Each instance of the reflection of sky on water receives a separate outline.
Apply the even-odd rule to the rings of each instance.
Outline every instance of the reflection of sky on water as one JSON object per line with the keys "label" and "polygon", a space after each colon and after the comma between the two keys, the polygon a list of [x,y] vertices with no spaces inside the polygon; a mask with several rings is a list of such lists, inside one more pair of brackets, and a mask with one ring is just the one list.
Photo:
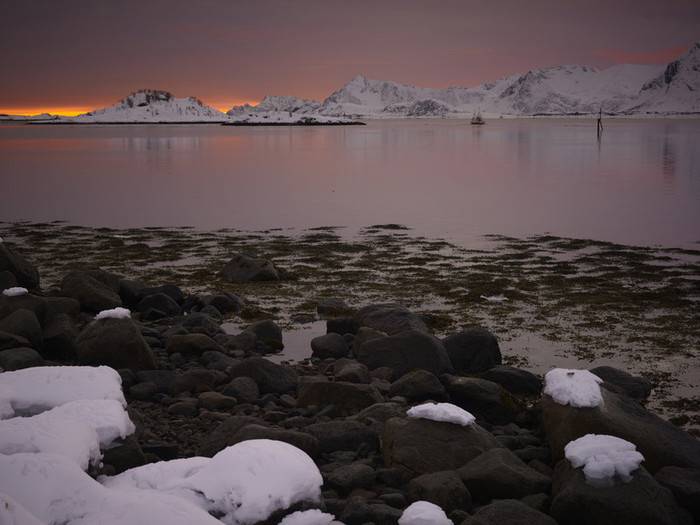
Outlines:
{"label": "reflection of sky on water", "polygon": [[632,243],[688,244],[700,238],[700,179],[697,174],[700,151],[700,123],[696,120],[607,120],[599,141],[592,119],[497,119],[478,127],[454,120],[377,121],[363,127],[293,128],[239,128],[216,126],[0,126],[0,193],[13,196],[0,207],[0,219],[68,220],[75,223],[126,226],[155,225],[192,225],[205,228],[234,227],[254,229],[282,226],[305,227],[331,224],[355,227],[372,223],[400,222],[413,226],[421,233],[466,240],[485,233],[524,235],[543,232]]}

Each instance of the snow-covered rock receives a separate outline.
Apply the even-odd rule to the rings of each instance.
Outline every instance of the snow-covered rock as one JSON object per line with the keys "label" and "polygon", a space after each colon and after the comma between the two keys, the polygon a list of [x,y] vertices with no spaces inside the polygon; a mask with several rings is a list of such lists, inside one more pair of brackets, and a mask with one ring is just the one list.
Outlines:
{"label": "snow-covered rock", "polygon": [[107,447],[119,438],[124,438],[133,432],[135,428],[122,404],[114,400],[81,400],[67,403],[42,413],[29,417],[17,417],[0,421],[0,454],[13,454],[22,452],[35,453],[45,452],[64,456],[73,461],[85,471],[90,464],[96,464],[101,458],[100,449]]}
{"label": "snow-covered rock", "polygon": [[266,519],[274,512],[302,501],[318,502],[320,498],[323,480],[318,469],[309,456],[294,446],[278,441],[261,439],[244,441],[221,451],[212,458],[192,458],[137,467],[112,478],[106,478],[102,481],[106,487],[122,490],[155,490],[179,497],[221,517],[222,522],[231,525],[247,525]]}
{"label": "snow-covered rock", "polygon": [[425,501],[416,501],[404,510],[398,521],[398,525],[453,525],[453,521],[448,518],[443,510],[438,506],[432,503]]}
{"label": "snow-covered rock", "polygon": [[115,308],[101,311],[95,316],[95,320],[110,319],[126,319],[130,318],[131,313],[129,309],[121,307],[117,307]]}
{"label": "snow-covered rock", "polygon": [[95,367],[83,366],[58,366],[54,367],[36,367],[15,371],[0,373],[0,420],[18,415],[33,415],[73,401],[106,399],[118,401],[122,406],[127,406],[121,387],[121,378],[114,369],[104,366]]}
{"label": "snow-covered rock", "polygon": [[28,294],[28,289],[23,287],[12,287],[6,289],[2,292],[4,296],[9,297],[13,297],[20,296]]}
{"label": "snow-covered rock", "polygon": [[0,492],[0,524],[7,525],[45,525],[30,513],[18,502],[6,494]]}
{"label": "snow-covered rock", "polygon": [[298,511],[290,514],[283,518],[279,523],[279,525],[331,525],[334,521],[334,515],[323,512],[317,509],[311,509],[304,511]]}
{"label": "snow-covered rock", "polygon": [[472,425],[475,421],[475,417],[467,411],[455,405],[448,403],[429,403],[431,402],[411,407],[406,413],[408,417],[415,418],[425,419],[442,422],[446,422],[464,426]]}
{"label": "snow-covered rock", "polygon": [[175,123],[200,122],[222,122],[228,119],[225,114],[205,104],[200,100],[194,97],[177,98],[167,91],[146,89],[134,92],[114,105],[106,108],[96,110],[74,117],[66,117],[59,119],[59,122],[82,123]]}
{"label": "snow-covered rock", "polygon": [[603,382],[601,378],[587,370],[574,370],[557,368],[549,371],[545,376],[545,381],[543,393],[550,396],[555,402],[561,405],[569,405],[573,407],[582,408],[586,407],[590,408],[600,406],[603,400],[599,384]]}
{"label": "snow-covered rock", "polygon": [[[103,486],[84,472],[71,460],[62,456],[42,453],[20,453],[11,455],[0,454],[0,491],[17,503],[41,523],[48,525],[151,525],[165,523],[169,525],[222,525],[219,521],[200,508],[180,498],[154,491],[113,490]],[[34,525],[30,520],[25,525]]]}
{"label": "snow-covered rock", "polygon": [[586,480],[592,484],[600,486],[612,485],[616,476],[628,483],[632,478],[631,474],[639,468],[644,459],[643,455],[637,451],[634,444],[615,436],[588,434],[567,444],[565,448],[565,456],[574,468],[582,467]]}
{"label": "snow-covered rock", "polygon": [[232,116],[226,124],[237,125],[300,125],[329,124],[352,124],[358,122],[349,118],[343,118],[313,114],[315,115],[301,113],[274,111],[268,111],[266,112],[246,113]]}

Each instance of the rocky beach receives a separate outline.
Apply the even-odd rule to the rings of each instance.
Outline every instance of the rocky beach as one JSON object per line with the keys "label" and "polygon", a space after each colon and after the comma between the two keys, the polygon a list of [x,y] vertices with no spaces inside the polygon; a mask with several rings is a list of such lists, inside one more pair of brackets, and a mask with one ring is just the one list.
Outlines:
{"label": "rocky beach", "polygon": [[[330,227],[301,231],[199,231],[185,228],[95,229],[56,223],[3,223],[0,232],[0,365],[5,376],[28,369],[72,365],[111,367],[118,372],[134,432],[103,448],[103,458],[87,470],[96,479],[113,479],[145,465],[185,458],[209,458],[249,440],[272,440],[292,445],[312,458],[322,477],[322,495],[280,505],[262,519],[225,523],[328,523],[322,514],[346,524],[443,523],[467,524],[692,523],[700,518],[700,453],[696,374],[700,251],[625,246],[557,237],[487,238],[480,248],[464,248],[439,239],[424,238],[399,225],[375,225],[352,234]],[[567,445],[590,434],[618,437],[644,457],[628,472],[613,469],[604,485],[590,483],[589,471],[578,467]],[[442,508],[444,521],[416,521],[410,516],[435,512],[425,501]],[[576,398],[586,373],[593,378],[593,401]],[[554,373],[544,374],[555,366],[562,370],[563,386]]]}

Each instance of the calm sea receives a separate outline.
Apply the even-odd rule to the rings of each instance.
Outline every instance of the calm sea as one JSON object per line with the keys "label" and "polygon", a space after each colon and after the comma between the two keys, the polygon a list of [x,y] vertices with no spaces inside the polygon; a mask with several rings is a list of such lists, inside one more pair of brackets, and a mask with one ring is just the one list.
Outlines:
{"label": "calm sea", "polygon": [[210,125],[94,126],[0,125],[0,220],[65,221],[82,225],[125,227],[187,225],[205,229],[231,227],[243,229],[298,228],[334,225],[353,228],[381,223],[402,223],[421,233],[468,243],[483,234],[527,235],[548,232],[558,235],[644,245],[691,246],[700,241],[700,120],[607,120],[601,139],[597,139],[594,121],[567,119],[500,119],[479,127],[455,120],[411,120],[369,121],[367,126],[340,127],[244,128]]}

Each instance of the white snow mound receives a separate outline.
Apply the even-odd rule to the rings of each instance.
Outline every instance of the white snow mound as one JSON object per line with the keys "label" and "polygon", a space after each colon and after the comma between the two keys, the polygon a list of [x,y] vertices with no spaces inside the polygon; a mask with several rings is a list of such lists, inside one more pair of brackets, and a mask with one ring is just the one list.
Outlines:
{"label": "white snow mound", "polygon": [[95,316],[95,320],[110,319],[125,319],[130,318],[131,313],[130,310],[122,307],[117,307],[115,308],[101,311]]}
{"label": "white snow mound", "polygon": [[54,367],[36,367],[15,371],[0,373],[0,419],[21,415],[33,415],[72,401],[85,400],[112,399],[126,406],[121,386],[121,378],[115,370],[106,366],[93,367],[85,366],[56,366]]}
{"label": "white snow mound", "polygon": [[416,501],[404,510],[398,521],[398,525],[454,525],[452,521],[448,518],[443,510],[438,506],[432,503],[425,501]]}
{"label": "white snow mound", "polygon": [[470,413],[455,405],[448,403],[425,403],[411,408],[405,413],[412,418],[419,418],[442,422],[446,422],[464,426],[472,425],[476,418]]}
{"label": "white snow mound", "polygon": [[27,511],[22,505],[6,494],[0,493],[0,524],[5,525],[45,525]]}
{"label": "white snow mound", "polygon": [[288,508],[295,503],[303,501],[316,502],[320,500],[322,480],[320,472],[309,456],[294,446],[280,441],[262,439],[245,441],[224,449],[212,458],[192,458],[158,463],[129,470],[114,477],[102,479],[104,486],[122,490],[152,489],[182,498],[196,504],[206,511],[218,514],[222,522],[229,525],[246,525],[267,519],[275,511]]}
{"label": "white snow mound", "polygon": [[[34,454],[20,453],[8,456],[0,454],[0,491],[14,500],[41,523],[48,525],[151,525],[158,524],[179,525],[222,525],[206,512],[182,499],[153,491],[122,491],[105,488],[80,469],[77,465],[65,457],[42,453]],[[31,520],[21,524],[35,525]]]}
{"label": "white snow mound", "polygon": [[632,479],[631,473],[639,468],[644,458],[642,454],[636,450],[636,446],[632,443],[614,436],[606,435],[589,434],[568,443],[565,448],[565,456],[574,468],[583,467],[583,471],[587,481],[592,484],[602,486],[612,485],[616,475],[626,483]]}
{"label": "white snow mound", "polygon": [[312,509],[304,511],[298,511],[285,516],[279,523],[279,525],[331,525],[334,521],[334,515],[323,512],[317,509]]}
{"label": "white snow mound", "polygon": [[13,297],[20,296],[28,294],[28,292],[27,288],[21,287],[12,287],[3,290],[3,295],[9,297]]}
{"label": "white snow mound", "polygon": [[562,405],[569,405],[573,407],[588,408],[599,407],[603,401],[599,384],[603,382],[602,379],[587,370],[574,370],[557,368],[549,371],[545,376],[545,383],[543,392],[552,397],[555,402]]}
{"label": "white snow mound", "polygon": [[122,404],[114,400],[82,400],[68,403],[31,417],[18,417],[0,421],[0,453],[5,454],[46,452],[64,456],[72,460],[85,471],[91,463],[96,464],[101,458],[100,448],[106,447],[119,438],[123,438],[132,433],[135,428]]}

